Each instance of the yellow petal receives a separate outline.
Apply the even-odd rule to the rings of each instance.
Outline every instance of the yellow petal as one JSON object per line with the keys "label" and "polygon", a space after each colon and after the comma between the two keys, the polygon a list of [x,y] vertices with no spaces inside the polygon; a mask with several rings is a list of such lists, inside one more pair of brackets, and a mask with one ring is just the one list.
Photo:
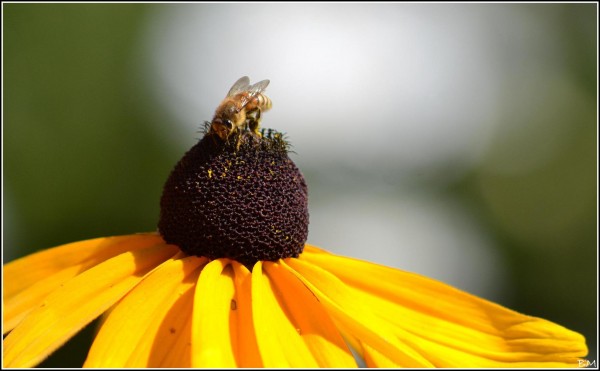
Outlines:
{"label": "yellow petal", "polygon": [[165,339],[164,343],[159,341],[153,342],[151,350],[145,352],[149,353],[148,364],[148,368],[187,368],[191,367],[191,350],[192,318],[195,286],[186,291],[173,305],[167,313],[157,333],[157,339]]}
{"label": "yellow petal", "polygon": [[258,349],[252,319],[251,275],[247,268],[237,262],[226,259],[217,259],[208,264],[202,272],[196,290],[193,320],[193,366],[218,368],[229,367],[262,367],[262,362]]}
{"label": "yellow petal", "polygon": [[72,243],[42,251],[13,261],[5,265],[3,280],[4,284],[3,301],[4,305],[3,322],[3,329],[4,333],[13,329],[27,314],[32,309],[51,292],[60,286],[64,282],[97,264],[127,251],[132,251],[158,244],[164,243],[158,234],[138,234],[127,236],[100,238]]}
{"label": "yellow petal", "polygon": [[[206,263],[207,259],[192,256],[179,259],[174,258],[166,261],[149,274],[136,286],[113,308],[100,329],[92,345],[84,367],[112,368],[135,367],[191,367],[191,360],[189,343],[191,336],[191,316],[194,290],[202,265]],[[173,360],[173,353],[177,354],[178,358]]]}
{"label": "yellow petal", "polygon": [[[291,272],[295,275],[312,291],[334,319],[339,328],[349,337],[354,336],[366,344],[374,348],[388,358],[398,367],[429,367],[433,365],[414,349],[402,342],[390,328],[389,323],[379,318],[345,285],[337,277],[317,266],[300,259],[287,259],[283,264],[287,264]],[[330,256],[325,254],[314,254],[320,256]]]}
{"label": "yellow petal", "polygon": [[60,270],[79,264],[89,259],[103,261],[108,257],[114,256],[127,251],[150,246],[164,242],[160,236],[156,234],[147,233],[113,237],[104,237],[71,243],[44,250],[13,261],[4,266],[4,296],[8,297]]}
{"label": "yellow petal", "polygon": [[232,307],[233,312],[237,315],[237,349],[236,353],[237,359],[237,367],[250,368],[261,368],[263,365],[257,343],[253,320],[252,311],[251,280],[252,275],[245,266],[233,260],[231,263],[234,270],[235,283],[236,289],[236,301]]}
{"label": "yellow petal", "polygon": [[283,266],[277,263],[266,262],[262,265],[270,280],[274,285],[283,304],[282,307],[317,361],[319,367],[340,368],[350,368],[357,367],[355,360],[333,322],[321,304],[308,288]]}
{"label": "yellow petal", "polygon": [[31,367],[40,362],[82,328],[120,299],[150,271],[162,262],[174,255],[179,250],[173,245],[158,245],[150,248],[124,253],[97,265],[66,282],[58,289],[47,296],[39,307],[35,308],[4,340],[4,367]]}
{"label": "yellow petal", "polygon": [[400,366],[395,362],[364,342],[359,341],[361,345],[363,358],[364,358],[366,366],[369,368],[397,368]]}
{"label": "yellow petal", "polygon": [[579,357],[587,355],[585,339],[579,334],[546,320],[521,314],[496,304],[466,293],[440,282],[418,275],[354,259],[331,255],[305,254],[302,259],[325,268],[346,283],[355,296],[393,326],[395,333],[439,367],[577,367]]}
{"label": "yellow petal", "polygon": [[192,364],[194,368],[201,367],[232,368],[236,367],[237,335],[237,316],[235,312],[237,308],[237,301],[233,276],[233,269],[228,259],[216,259],[207,264],[201,274],[196,287],[192,325]]}
{"label": "yellow petal", "polygon": [[265,367],[270,368],[283,368],[298,367],[303,368],[318,367],[318,362],[314,357],[295,326],[271,281],[263,271],[262,262],[258,261],[255,265],[252,272],[252,312],[259,350]]}

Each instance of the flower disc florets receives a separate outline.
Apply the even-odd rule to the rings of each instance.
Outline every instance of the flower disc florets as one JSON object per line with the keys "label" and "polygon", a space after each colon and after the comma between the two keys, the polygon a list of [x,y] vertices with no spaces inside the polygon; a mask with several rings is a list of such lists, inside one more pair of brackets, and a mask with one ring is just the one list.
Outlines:
{"label": "flower disc florets", "polygon": [[166,242],[178,246],[189,255],[205,256],[211,259],[222,258],[235,259],[250,268],[259,260],[276,260],[280,258],[296,257],[302,252],[308,231],[307,185],[301,173],[288,156],[288,145],[280,133],[270,130],[263,130],[261,137],[248,131],[234,134],[224,142],[216,135],[208,134],[189,150],[174,168],[164,187],[160,204],[161,210],[158,228]]}

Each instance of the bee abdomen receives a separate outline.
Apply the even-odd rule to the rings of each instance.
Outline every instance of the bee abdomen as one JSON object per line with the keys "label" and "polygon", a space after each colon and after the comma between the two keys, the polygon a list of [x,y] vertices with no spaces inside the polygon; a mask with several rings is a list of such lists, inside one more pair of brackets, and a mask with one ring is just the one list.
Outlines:
{"label": "bee abdomen", "polygon": [[272,103],[270,97],[269,99],[266,95],[260,94],[259,93],[256,97],[258,101],[258,106],[261,110],[265,111],[270,109],[272,107]]}

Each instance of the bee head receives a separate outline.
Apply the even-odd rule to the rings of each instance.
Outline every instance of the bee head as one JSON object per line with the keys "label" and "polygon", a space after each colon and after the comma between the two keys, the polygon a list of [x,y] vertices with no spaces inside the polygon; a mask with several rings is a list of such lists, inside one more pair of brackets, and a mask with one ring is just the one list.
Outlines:
{"label": "bee head", "polygon": [[231,131],[234,125],[233,124],[232,120],[226,118],[220,117],[215,117],[212,122],[213,126],[213,129],[222,128],[222,129],[226,129],[227,131]]}

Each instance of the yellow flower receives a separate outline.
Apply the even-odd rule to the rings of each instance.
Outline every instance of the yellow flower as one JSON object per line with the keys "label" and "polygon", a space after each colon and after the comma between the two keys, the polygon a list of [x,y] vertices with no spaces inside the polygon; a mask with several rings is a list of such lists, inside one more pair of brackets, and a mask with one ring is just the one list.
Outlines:
{"label": "yellow flower", "polygon": [[155,234],[136,234],[127,236],[94,239],[60,246],[13,261],[4,267],[4,333],[11,331],[4,341],[4,367],[28,367],[36,365],[92,320],[111,309],[97,334],[84,367],[356,367],[346,342],[356,349],[370,367],[576,367],[578,358],[587,354],[585,340],[581,335],[546,320],[523,315],[423,276],[329,253],[307,244],[300,257],[255,263],[252,273],[240,263],[224,258],[209,261],[204,257],[187,256]]}
{"label": "yellow flower", "polygon": [[162,193],[159,232],[88,240],[55,247],[6,264],[3,273],[3,291],[4,367],[34,367],[95,318],[105,315],[83,366],[108,368],[129,367],[357,367],[352,348],[369,367],[575,367],[587,351],[583,336],[544,319],[524,315],[423,276],[332,254],[306,243],[308,219],[306,183],[287,155],[287,144],[279,133],[269,131],[259,136],[250,132],[229,144],[210,134],[193,147],[174,169]]}

